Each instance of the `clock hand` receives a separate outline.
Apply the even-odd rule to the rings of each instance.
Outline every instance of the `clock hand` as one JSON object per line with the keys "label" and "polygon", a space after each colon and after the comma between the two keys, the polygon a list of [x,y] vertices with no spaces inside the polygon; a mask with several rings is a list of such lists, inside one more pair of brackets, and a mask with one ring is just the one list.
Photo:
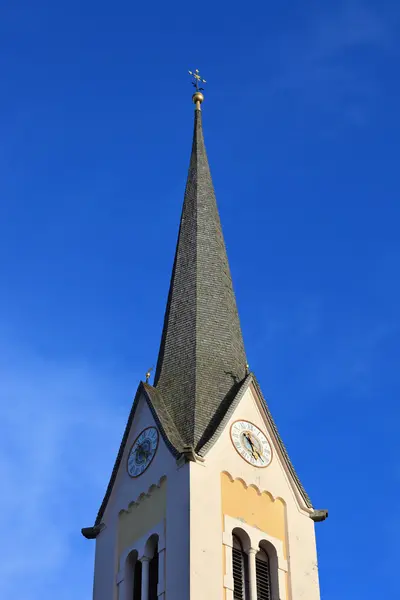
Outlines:
{"label": "clock hand", "polygon": [[145,450],[145,443],[141,443],[143,444],[139,444],[136,451],[137,453],[143,455],[143,456],[145,460],[151,455],[151,451],[149,450]]}
{"label": "clock hand", "polygon": [[255,448],[253,443],[253,451],[259,459],[263,462],[264,462],[264,459],[263,459],[261,454],[258,449]]}
{"label": "clock hand", "polygon": [[254,457],[255,451],[256,453],[255,448],[250,436],[248,433],[245,433],[244,436],[247,440],[249,443],[251,447],[251,450]]}
{"label": "clock hand", "polygon": [[244,434],[250,445],[252,449],[252,453],[254,458],[258,458],[262,460],[263,463],[264,461],[261,455],[254,445],[249,434]]}
{"label": "clock hand", "polygon": [[259,459],[263,462],[265,462],[262,456],[257,449],[256,452],[258,456]]}
{"label": "clock hand", "polygon": [[248,433],[244,433],[244,436],[250,445],[253,451],[254,448],[254,445],[249,434]]}
{"label": "clock hand", "polygon": [[140,444],[137,446],[136,453],[139,458],[142,454],[145,460],[146,458],[146,453],[144,449],[143,444]]}

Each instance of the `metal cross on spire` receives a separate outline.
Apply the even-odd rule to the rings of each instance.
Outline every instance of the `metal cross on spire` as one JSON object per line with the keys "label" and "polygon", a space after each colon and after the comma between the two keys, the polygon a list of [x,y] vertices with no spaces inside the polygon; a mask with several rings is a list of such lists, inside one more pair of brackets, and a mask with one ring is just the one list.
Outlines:
{"label": "metal cross on spire", "polygon": [[199,84],[204,83],[206,83],[206,80],[202,79],[202,77],[201,77],[198,69],[197,69],[193,72],[189,70],[189,74],[193,77],[192,85],[196,88],[196,91],[203,91],[204,88],[200,87],[199,88]]}

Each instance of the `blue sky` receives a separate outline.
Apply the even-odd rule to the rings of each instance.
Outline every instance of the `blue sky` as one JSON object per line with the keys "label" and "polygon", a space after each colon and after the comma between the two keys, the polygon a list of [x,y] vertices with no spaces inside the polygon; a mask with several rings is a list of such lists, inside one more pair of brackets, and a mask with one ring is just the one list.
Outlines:
{"label": "blue sky", "polygon": [[330,509],[329,520],[317,526],[322,600],[370,600],[400,593],[397,564],[400,521],[396,508],[400,491],[398,427],[400,324],[398,161],[400,130],[399,104],[400,8],[396,1],[251,2],[234,6],[231,2],[115,3],[88,0],[4,2],[0,5],[0,178],[0,453],[2,536],[0,555],[0,597],[18,594],[22,600],[91,598],[94,545],[80,536],[80,527],[91,525],[106,486],[137,384],[156,359],[189,158],[192,130],[191,87],[187,69],[200,68],[208,82],[203,114],[206,142],[224,230],[250,367],[255,371],[301,479],[317,507]]}

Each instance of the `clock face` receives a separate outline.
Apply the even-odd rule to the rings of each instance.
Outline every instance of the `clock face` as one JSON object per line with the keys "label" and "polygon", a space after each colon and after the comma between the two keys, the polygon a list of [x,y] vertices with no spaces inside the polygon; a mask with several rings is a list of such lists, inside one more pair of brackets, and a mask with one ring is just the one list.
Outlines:
{"label": "clock face", "polygon": [[140,476],[150,465],[157,451],[159,437],[158,430],[154,427],[148,427],[141,432],[133,444],[129,453],[127,461],[127,470],[129,475],[134,478]]}
{"label": "clock face", "polygon": [[233,445],[242,458],[252,465],[260,468],[268,466],[272,459],[272,449],[268,440],[263,432],[253,424],[247,421],[240,420],[233,423],[231,427],[231,437]]}

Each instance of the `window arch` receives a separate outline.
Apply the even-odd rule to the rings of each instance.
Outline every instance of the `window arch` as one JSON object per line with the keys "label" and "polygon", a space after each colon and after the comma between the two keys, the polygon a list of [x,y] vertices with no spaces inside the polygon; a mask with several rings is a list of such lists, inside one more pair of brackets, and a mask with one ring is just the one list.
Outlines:
{"label": "window arch", "polygon": [[157,594],[165,595],[165,541],[164,522],[162,521],[144,536],[138,539],[121,553],[119,560],[119,570],[117,574],[118,596],[118,600],[157,600]]}
{"label": "window arch", "polygon": [[271,581],[270,562],[268,554],[265,549],[261,548],[256,555],[255,559],[256,563],[256,580],[257,596],[257,600],[271,600],[272,597],[271,592]]}
{"label": "window arch", "polygon": [[223,544],[225,548],[225,565],[224,588],[229,591],[232,600],[249,600],[250,596],[256,600],[275,600],[279,598],[286,599],[284,576],[288,571],[288,564],[284,552],[284,545],[282,540],[273,537],[256,527],[249,525],[241,519],[224,515],[224,521]]}
{"label": "window arch", "polygon": [[[152,534],[140,548],[141,556],[136,548],[131,550],[126,558],[124,576],[125,584],[123,587],[124,591],[120,600],[157,600],[157,596],[159,579],[159,538],[158,534]],[[143,589],[147,589],[146,598],[143,598]],[[143,580],[144,576],[147,580],[145,586]],[[146,564],[143,566],[144,560]]]}

